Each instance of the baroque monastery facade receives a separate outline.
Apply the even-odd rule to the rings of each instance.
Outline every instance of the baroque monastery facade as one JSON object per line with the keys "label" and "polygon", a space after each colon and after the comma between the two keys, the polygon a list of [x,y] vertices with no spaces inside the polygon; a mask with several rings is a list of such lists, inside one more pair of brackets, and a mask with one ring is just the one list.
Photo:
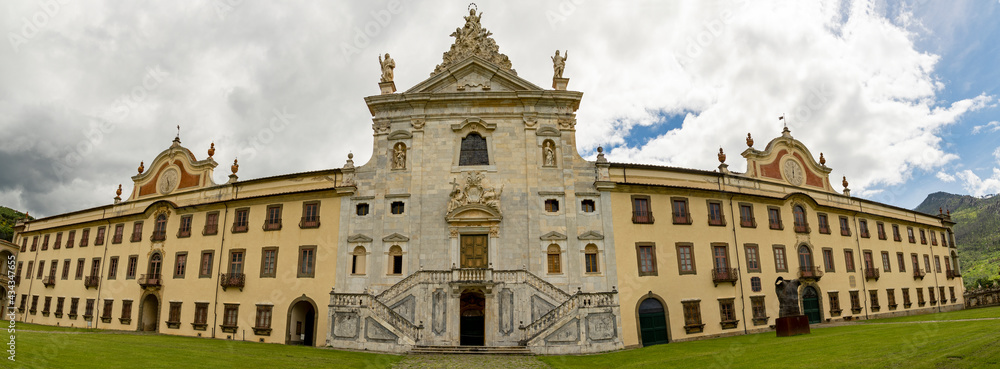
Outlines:
{"label": "baroque monastery facade", "polygon": [[356,167],[350,155],[344,167],[241,181],[234,161],[228,183],[214,183],[214,145],[201,160],[177,139],[133,176],[132,192],[108,205],[17,224],[14,243],[17,260],[14,280],[19,322],[161,332],[167,334],[396,352],[427,346],[480,346],[517,348],[543,354],[583,353],[769,330],[777,317],[778,301],[773,284],[777,278],[800,279],[800,310],[814,323],[961,309],[963,284],[949,215],[928,215],[850,196],[845,178],[842,191],[835,190],[822,153],[818,159],[786,129],[759,151],[748,134],[746,150],[747,173],[729,172],[721,149],[719,169],[703,170],[608,162],[600,152],[594,162],[579,157],[575,139],[576,115],[584,93],[569,90],[561,72],[566,58],[556,54],[552,90],[520,78],[471,10],[452,47],[428,79],[399,94],[392,80],[393,59],[385,54],[380,95],[364,98],[373,117],[374,149],[371,161]]}

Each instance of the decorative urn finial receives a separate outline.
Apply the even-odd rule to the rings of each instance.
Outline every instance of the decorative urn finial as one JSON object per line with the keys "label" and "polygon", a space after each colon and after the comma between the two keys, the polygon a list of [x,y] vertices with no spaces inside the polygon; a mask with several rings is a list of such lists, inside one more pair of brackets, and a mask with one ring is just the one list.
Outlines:
{"label": "decorative urn finial", "polygon": [[215,152],[214,141],[213,144],[212,142],[209,150],[208,148],[208,154],[209,158],[213,157]]}
{"label": "decorative urn finial", "polygon": [[233,174],[236,174],[238,171],[239,170],[238,159],[234,159],[234,162],[232,166],[231,165],[231,170]]}
{"label": "decorative urn finial", "polygon": [[721,146],[718,155],[718,160],[721,162],[719,163],[724,163],[726,159],[726,156]]}
{"label": "decorative urn finial", "polygon": [[142,174],[144,171],[144,162],[142,161],[141,160],[140,165],[137,169],[139,174]]}
{"label": "decorative urn finial", "polygon": [[847,188],[849,183],[848,182],[846,179],[846,176],[843,176],[842,183],[842,184],[845,189]]}
{"label": "decorative urn finial", "polygon": [[820,156],[819,161],[821,165],[825,165],[826,164],[826,160],[822,152],[821,152]]}
{"label": "decorative urn finial", "polygon": [[943,215],[943,208],[941,207],[939,207],[939,215]]}
{"label": "decorative urn finial", "polygon": [[748,133],[746,138],[746,142],[747,146],[752,148],[754,143],[754,141],[750,133]]}

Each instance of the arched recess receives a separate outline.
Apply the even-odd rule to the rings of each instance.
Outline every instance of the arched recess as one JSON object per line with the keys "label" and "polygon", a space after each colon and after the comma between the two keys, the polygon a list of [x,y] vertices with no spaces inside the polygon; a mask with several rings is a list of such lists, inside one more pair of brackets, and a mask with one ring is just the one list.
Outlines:
{"label": "arched recess", "polygon": [[799,263],[800,271],[807,271],[814,267],[815,267],[814,258],[814,254],[811,246],[806,243],[800,243],[796,249],[796,253]]}
{"label": "arched recess", "polygon": [[815,283],[806,283],[801,288],[799,301],[802,314],[807,316],[811,325],[812,324],[821,323],[824,318],[822,293],[820,287]]}
{"label": "arched recess", "polygon": [[293,344],[311,346],[315,346],[318,329],[318,311],[316,303],[304,294],[291,302],[287,311],[286,330],[286,344]]}
{"label": "arched recess", "polygon": [[[635,307],[635,313],[638,341],[642,347],[658,344],[667,343],[671,341],[671,331],[669,325],[670,320],[667,305],[664,299],[650,291],[637,300]],[[665,336],[664,340],[654,340],[654,342],[644,342],[643,335],[643,314],[641,312],[643,303],[648,300],[657,301],[662,308],[663,314],[663,323],[662,327],[665,332]],[[656,318],[650,315],[646,315],[648,324],[651,323],[657,324],[653,320]],[[653,328],[646,330],[655,335],[653,330],[658,328],[655,326],[647,328]],[[647,308],[650,306],[647,302]]]}
{"label": "arched recess", "polygon": [[158,332],[158,323],[160,315],[161,300],[157,293],[150,292],[143,295],[140,301],[140,310],[138,316],[138,323],[136,326],[136,331]]}

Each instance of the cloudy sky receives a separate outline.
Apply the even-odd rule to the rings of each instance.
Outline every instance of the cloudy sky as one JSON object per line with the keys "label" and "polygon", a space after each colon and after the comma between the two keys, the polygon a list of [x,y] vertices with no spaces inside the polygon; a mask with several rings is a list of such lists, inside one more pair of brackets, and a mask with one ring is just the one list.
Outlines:
{"label": "cloudy sky", "polygon": [[[854,195],[912,209],[929,193],[943,191],[980,196],[1000,192],[1000,70],[1000,1],[757,1],[617,2],[589,0],[537,1],[478,1],[483,21],[520,75],[540,86],[549,86],[553,50],[570,50],[565,72],[570,89],[586,93],[578,115],[579,154],[592,159],[597,145],[605,146],[612,161],[661,164],[713,170],[719,146],[726,150],[732,170],[746,169],[740,157],[748,131],[761,147],[782,130],[778,117],[785,115],[793,135],[817,153],[824,152],[835,177],[848,176]],[[348,151],[362,164],[371,156],[371,119],[362,97],[378,93],[378,54],[390,52],[396,62],[396,86],[403,91],[427,78],[453,40],[448,34],[463,24],[469,1],[252,2],[239,0],[80,3],[44,0],[2,2],[0,23],[6,42],[0,48],[0,205],[46,216],[110,203],[120,182],[127,193],[140,160],[150,161],[171,142],[180,124],[182,142],[202,159],[210,143],[217,144],[215,181],[224,183],[232,158],[239,156],[242,179],[343,166]]]}

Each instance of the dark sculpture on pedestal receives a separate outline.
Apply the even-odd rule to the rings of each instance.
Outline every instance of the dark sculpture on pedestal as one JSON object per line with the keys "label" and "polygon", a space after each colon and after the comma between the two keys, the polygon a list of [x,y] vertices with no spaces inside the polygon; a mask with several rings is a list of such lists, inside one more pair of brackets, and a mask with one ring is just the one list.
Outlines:
{"label": "dark sculpture on pedestal", "polygon": [[790,280],[786,280],[779,276],[775,283],[777,296],[779,300],[779,317],[776,321],[775,327],[778,337],[784,337],[810,333],[809,322],[807,317],[800,312],[798,300],[798,289],[801,283],[798,279]]}

